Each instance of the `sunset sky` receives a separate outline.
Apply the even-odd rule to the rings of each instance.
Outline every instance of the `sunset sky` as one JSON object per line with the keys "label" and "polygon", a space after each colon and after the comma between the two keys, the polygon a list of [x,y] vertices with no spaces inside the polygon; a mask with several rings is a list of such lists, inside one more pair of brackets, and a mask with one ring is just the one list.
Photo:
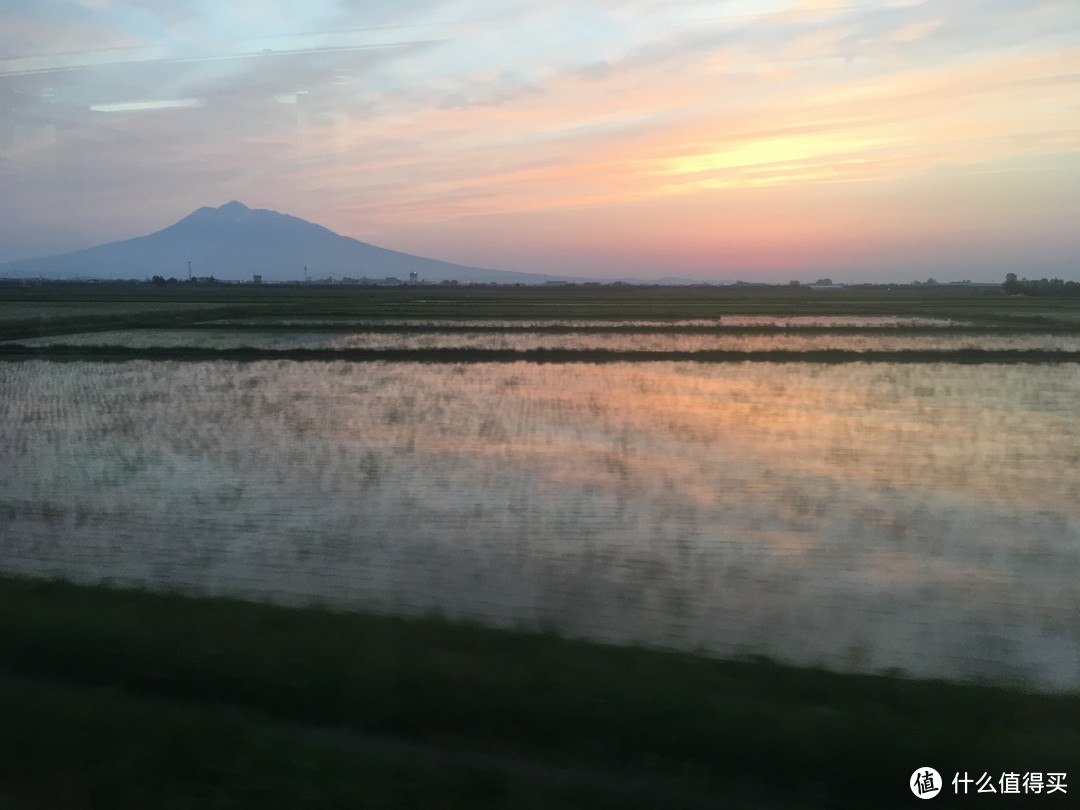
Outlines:
{"label": "sunset sky", "polygon": [[158,230],[199,207],[235,200],[301,217],[381,246],[469,265],[590,276],[835,280],[1000,280],[1006,272],[1080,279],[1080,4],[1075,0],[548,0],[528,3],[503,0],[309,0],[305,3],[244,0],[7,0],[0,10],[0,261],[72,250]]}

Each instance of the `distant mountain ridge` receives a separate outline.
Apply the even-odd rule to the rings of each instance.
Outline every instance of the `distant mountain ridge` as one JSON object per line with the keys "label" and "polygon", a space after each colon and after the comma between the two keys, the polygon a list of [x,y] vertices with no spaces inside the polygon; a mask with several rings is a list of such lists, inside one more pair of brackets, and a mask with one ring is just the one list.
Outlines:
{"label": "distant mountain ridge", "polygon": [[320,225],[269,209],[253,209],[235,200],[216,208],[203,206],[172,225],[151,234],[49,257],[19,260],[0,265],[0,276],[31,278],[68,279],[78,277],[108,279],[148,279],[154,275],[187,279],[189,260],[193,275],[228,280],[249,280],[258,273],[266,281],[298,281],[307,274],[313,280],[329,277],[378,279],[390,277],[406,280],[413,271],[425,282],[455,281],[539,284],[550,278],[544,275],[464,266],[382,248],[336,233]]}

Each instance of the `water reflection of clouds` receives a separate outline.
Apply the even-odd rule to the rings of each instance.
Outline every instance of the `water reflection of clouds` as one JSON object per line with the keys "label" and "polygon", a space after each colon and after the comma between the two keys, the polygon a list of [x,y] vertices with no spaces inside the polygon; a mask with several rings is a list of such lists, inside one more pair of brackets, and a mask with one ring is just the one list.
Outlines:
{"label": "water reflection of clouds", "polygon": [[[1077,654],[1075,470],[1065,469],[1078,419],[1078,376],[1050,367],[859,367],[663,364],[593,366],[272,363],[5,365],[0,435],[6,448],[22,449],[0,477],[8,513],[3,568],[298,601],[309,599],[413,612],[431,609],[502,623],[551,623],[572,634],[706,649],[725,654],[765,652],[787,659],[864,669],[895,666],[930,675],[1028,677],[1044,684],[1076,684],[1063,661]],[[1011,464],[959,478],[974,442],[986,459],[1023,449],[1042,458],[1038,471]],[[1003,433],[994,419],[973,419],[982,401],[993,411],[1012,405],[1022,415]],[[1059,391],[1027,403],[1031,388]],[[913,400],[930,398],[935,407],[914,408]]]}
{"label": "water reflection of clouds", "polygon": [[[858,531],[873,534],[874,543],[941,556],[958,547],[955,535],[973,527],[964,524],[990,507],[1018,509],[1031,506],[1034,494],[1062,526],[1073,506],[1039,476],[1026,488],[1002,494],[998,470],[976,479],[955,474],[969,459],[955,447],[940,447],[943,437],[960,446],[977,439],[967,427],[955,435],[929,429],[918,443],[910,441],[921,426],[913,419],[889,433],[873,428],[841,431],[838,450],[837,425],[849,426],[850,417],[836,412],[847,400],[828,377],[812,385],[785,383],[782,395],[793,404],[764,410],[758,402],[776,394],[773,382],[766,392],[743,380],[690,380],[697,396],[676,391],[680,381],[687,385],[685,368],[671,374],[637,366],[629,376],[615,368],[592,368],[584,386],[565,380],[555,389],[547,378],[536,388],[518,384],[510,398],[531,402],[555,402],[545,423],[542,406],[531,417],[545,424],[527,437],[511,436],[494,445],[465,439],[425,443],[425,449],[509,464],[548,488],[555,485],[570,491],[587,485],[610,499],[663,499],[671,508],[692,511],[695,521],[742,532],[763,520],[788,527],[792,534],[773,536],[788,547],[809,548],[809,534],[849,536]],[[939,502],[940,526],[925,526],[926,503]],[[731,406],[719,394],[741,393],[751,400]],[[1024,534],[990,533],[1014,546]],[[892,400],[897,411],[908,412],[910,404],[901,398]],[[609,407],[598,406],[600,390],[610,393]],[[944,410],[923,417],[948,418]],[[869,553],[850,546],[845,553]],[[815,408],[799,407],[813,400]]]}
{"label": "water reflection of clouds", "polygon": [[830,349],[857,351],[945,351],[962,349],[1080,351],[1080,338],[1058,334],[889,334],[785,333],[779,334],[609,333],[575,334],[482,331],[468,332],[368,332],[241,330],[176,330],[158,329],[111,331],[34,338],[12,342],[36,346],[64,344],[96,346],[117,345],[141,348],[158,346],[224,348],[246,347],[279,350],[301,348],[351,349],[423,349],[464,348],[525,351],[539,349],[638,351],[811,351]]}
{"label": "water reflection of clouds", "polygon": [[[626,371],[620,366],[587,367],[587,373],[563,376],[555,386],[548,373],[526,365],[515,369],[515,387],[501,385],[503,371],[479,371],[453,381],[459,406],[473,414],[485,413],[483,402],[498,390],[501,404],[481,421],[439,422],[437,437],[421,432],[420,444],[429,451],[507,460],[544,479],[570,487],[591,484],[638,494],[666,485],[668,499],[703,507],[737,496],[773,499],[778,514],[811,526],[813,511],[837,499],[863,504],[878,499],[883,518],[869,524],[886,538],[906,531],[889,490],[950,499],[957,507],[978,510],[987,506],[1048,510],[1075,519],[1077,504],[1062,494],[1076,485],[1077,471],[1069,466],[1068,437],[1078,430],[1068,415],[1049,411],[1022,415],[1003,426],[994,419],[977,419],[981,409],[971,404],[985,372],[947,368],[835,368],[749,367],[751,374],[736,369],[652,364]],[[1017,391],[987,397],[986,411],[1003,410]],[[932,404],[912,391],[936,386],[941,392]],[[1015,374],[1000,367],[992,373],[1007,380]],[[1039,464],[1008,464],[1019,459],[1039,460]],[[855,486],[854,493],[825,484]],[[1029,368],[1019,379],[1041,372]]]}

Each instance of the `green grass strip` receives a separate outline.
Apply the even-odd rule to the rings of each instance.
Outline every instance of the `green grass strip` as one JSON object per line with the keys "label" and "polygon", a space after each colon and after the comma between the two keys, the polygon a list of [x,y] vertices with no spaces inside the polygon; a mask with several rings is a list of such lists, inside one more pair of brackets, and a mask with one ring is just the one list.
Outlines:
{"label": "green grass strip", "polygon": [[311,321],[299,323],[276,321],[226,321],[212,320],[151,328],[186,332],[277,333],[404,334],[532,334],[583,335],[606,334],[663,335],[679,334],[706,335],[821,335],[827,334],[889,336],[929,335],[942,336],[1037,334],[1072,335],[1080,331],[1080,324],[1029,324],[1025,323],[932,325],[817,325],[786,323],[739,325],[712,324],[658,323],[645,324],[617,322],[606,324],[555,323],[518,325],[505,322],[433,323],[402,322],[396,323],[329,321]]}
{"label": "green grass strip", "polygon": [[[889,806],[911,799],[904,782],[915,767],[928,764],[942,772],[1075,771],[1080,742],[1080,695],[1040,695],[1017,689],[910,680],[893,676],[845,675],[766,662],[723,661],[685,654],[594,644],[535,633],[491,629],[436,619],[417,620],[4,578],[0,580],[0,671],[21,684],[31,677],[49,685],[35,699],[2,689],[6,727],[3,735],[18,765],[13,792],[48,765],[48,735],[65,736],[64,715],[85,723],[82,742],[64,737],[75,792],[92,780],[93,768],[78,765],[84,753],[93,763],[94,734],[104,735],[108,757],[126,755],[130,744],[150,758],[167,756],[177,723],[182,740],[235,735],[237,751],[255,746],[250,770],[214,776],[241,791],[265,767],[273,766],[292,734],[300,761],[312,744],[311,729],[335,729],[349,746],[375,738],[425,751],[420,779],[440,752],[469,752],[462,768],[503,774],[495,795],[492,806],[533,806],[514,793],[521,779],[557,787],[546,774],[578,774],[571,781],[608,796],[619,781],[602,774],[627,773],[672,785],[675,796],[721,795],[733,783],[768,797],[818,796],[827,806]],[[257,753],[261,732],[212,730],[235,710],[279,729],[269,752]],[[167,772],[146,789],[168,791],[187,771]],[[190,779],[204,786],[209,758],[192,764]],[[209,724],[184,732],[184,723],[199,716]],[[41,707],[55,700],[67,707],[50,713]],[[125,780],[122,770],[100,779]],[[133,702],[110,710],[109,701]],[[131,720],[111,722],[114,711]]]}
{"label": "green grass strip", "polygon": [[640,780],[631,773],[593,773],[582,770],[538,767],[516,760],[462,755],[331,730],[303,728],[235,707],[131,695],[119,690],[0,676],[0,806],[7,808],[87,808],[144,810],[148,808],[247,808],[293,810],[297,808],[538,808],[597,808],[710,807],[708,795],[674,781]]}
{"label": "green grass strip", "polygon": [[715,363],[753,362],[838,364],[856,362],[896,363],[1015,364],[1063,363],[1080,362],[1080,351],[1032,349],[1022,350],[991,350],[977,349],[866,351],[827,349],[801,351],[791,350],[731,351],[727,350],[669,351],[585,349],[531,349],[527,350],[460,348],[406,349],[291,349],[175,347],[82,346],[60,345],[37,347],[0,345],[0,362],[25,360],[122,362],[136,360],[166,360],[190,362],[221,361],[247,362],[273,360],[309,361],[457,363],[503,363],[514,362],[547,363],[686,362]]}

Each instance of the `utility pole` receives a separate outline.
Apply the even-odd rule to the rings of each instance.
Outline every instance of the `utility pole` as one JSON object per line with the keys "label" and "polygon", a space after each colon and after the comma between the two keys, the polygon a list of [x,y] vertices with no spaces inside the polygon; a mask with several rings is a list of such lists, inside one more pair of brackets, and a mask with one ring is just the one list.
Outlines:
{"label": "utility pole", "polygon": [[190,281],[192,277],[191,266],[191,262],[192,261],[188,260],[188,280]]}

